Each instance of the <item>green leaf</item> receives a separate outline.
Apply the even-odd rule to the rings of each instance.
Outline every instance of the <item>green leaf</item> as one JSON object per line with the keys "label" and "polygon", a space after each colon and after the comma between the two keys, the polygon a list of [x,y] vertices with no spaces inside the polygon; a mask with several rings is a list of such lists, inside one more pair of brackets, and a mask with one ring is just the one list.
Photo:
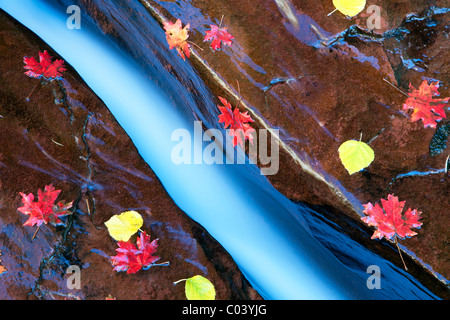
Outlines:
{"label": "green leaf", "polygon": [[215,300],[215,289],[213,284],[207,279],[199,275],[197,275],[190,278],[186,279],[185,290],[186,296],[188,300]]}
{"label": "green leaf", "polygon": [[133,235],[140,229],[143,224],[143,220],[141,215],[135,211],[126,211],[119,215],[115,215],[110,218],[105,224],[108,229],[109,233],[111,237],[118,241],[128,241],[132,235]]}
{"label": "green leaf", "polygon": [[367,167],[371,164],[374,159],[374,152],[370,146],[363,142],[354,140],[348,140],[341,145],[338,150],[340,159],[342,163],[349,173],[350,175],[363,169]]}

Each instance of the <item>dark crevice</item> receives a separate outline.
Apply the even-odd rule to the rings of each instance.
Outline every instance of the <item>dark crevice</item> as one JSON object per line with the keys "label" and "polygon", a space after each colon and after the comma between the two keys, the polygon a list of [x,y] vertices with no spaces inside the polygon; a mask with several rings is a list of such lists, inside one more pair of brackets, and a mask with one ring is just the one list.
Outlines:
{"label": "dark crevice", "polygon": [[45,279],[45,270],[52,270],[52,266],[56,267],[57,271],[61,273],[61,278],[63,277],[67,268],[71,265],[80,265],[80,259],[77,258],[75,253],[68,240],[69,233],[74,223],[77,218],[75,214],[79,209],[79,204],[84,194],[80,191],[77,198],[73,201],[72,214],[67,216],[67,221],[62,230],[57,230],[62,227],[56,227],[56,231],[61,231],[61,239],[54,247],[51,255],[42,259],[39,268],[39,275],[34,286],[28,296],[28,300],[31,294],[40,299],[45,299],[45,295],[49,291],[41,287],[42,283]]}
{"label": "dark crevice", "polygon": [[[86,179],[87,183],[85,193],[88,197],[86,204],[88,209],[88,213],[92,219],[95,214],[96,206],[96,202],[92,192],[96,189],[91,185],[93,170],[90,161],[91,154],[89,146],[86,138],[88,123],[89,125],[89,120],[93,113],[88,113],[84,122],[82,130],[82,140],[84,144],[86,154],[85,159],[88,172]],[[92,209],[89,204],[90,203],[92,204]]]}
{"label": "dark crevice", "polygon": [[[70,231],[78,219],[76,213],[81,212],[80,203],[84,196],[87,195],[86,203],[91,220],[95,212],[95,199],[92,194],[95,188],[91,185],[92,177],[92,169],[90,161],[91,154],[86,137],[86,133],[90,118],[92,114],[88,113],[83,124],[81,135],[84,146],[84,154],[79,158],[86,162],[87,173],[85,179],[86,183],[80,189],[71,209],[72,214],[68,215],[66,225],[56,227],[56,232],[61,230],[61,239],[54,247],[50,256],[43,258],[40,263],[39,270],[39,275],[34,286],[28,296],[34,295],[39,299],[46,299],[47,295],[54,299],[53,295],[68,297],[77,299],[78,297],[48,290],[41,287],[42,283],[45,279],[45,274],[46,270],[52,270],[52,267],[55,267],[61,275],[61,280],[64,276],[67,268],[71,265],[81,265],[81,261],[77,256],[75,249],[76,244],[72,243],[69,238]],[[53,93],[55,97],[55,104],[62,103],[70,113],[70,122],[72,126],[75,119],[73,110],[67,98],[67,92],[62,83],[58,80],[58,85],[59,91],[54,89]],[[89,205],[89,200],[92,205]]]}
{"label": "dark crevice", "polygon": [[[427,21],[431,21],[437,15],[445,14],[450,11],[450,8],[442,8],[432,7],[418,15],[414,14],[407,16],[397,28],[387,31],[382,34],[375,33],[371,30],[364,29],[354,24],[344,31],[330,38],[324,38],[319,34],[317,34],[317,29],[311,26],[313,31],[315,31],[324,46],[333,46],[341,41],[348,41],[356,38],[363,42],[374,42],[383,43],[386,39],[394,38],[398,41],[403,40],[406,36],[410,34],[409,25],[416,26],[418,21],[427,23]],[[431,41],[428,36],[427,41]]]}

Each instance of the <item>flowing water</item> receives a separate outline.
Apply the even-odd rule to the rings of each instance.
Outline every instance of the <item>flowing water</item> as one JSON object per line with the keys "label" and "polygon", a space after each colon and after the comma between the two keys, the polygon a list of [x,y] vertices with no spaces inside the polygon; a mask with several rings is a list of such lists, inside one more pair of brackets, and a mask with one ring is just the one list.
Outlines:
{"label": "flowing water", "polygon": [[[266,299],[433,299],[437,298],[413,277],[360,245],[331,224],[319,218],[318,214],[305,205],[292,202],[276,190],[260,172],[259,168],[251,163],[231,165],[209,164],[175,164],[172,160],[172,151],[177,142],[172,140],[172,133],[182,128],[193,137],[193,153],[201,155],[205,145],[194,125],[194,121],[201,121],[205,127],[221,129],[215,120],[218,114],[215,98],[190,64],[184,61],[168,50],[164,32],[160,26],[137,0],[118,5],[119,1],[99,1],[111,19],[115,19],[134,41],[122,38],[114,40],[92,20],[82,18],[82,29],[68,29],[66,25],[68,3],[62,1],[0,0],[0,7],[38,35],[77,71],[90,87],[103,101],[130,137],[144,159],[154,171],[175,203],[188,215],[203,226],[231,255],[256,290]],[[382,271],[382,288],[370,290],[367,285],[367,267],[376,264]]]}

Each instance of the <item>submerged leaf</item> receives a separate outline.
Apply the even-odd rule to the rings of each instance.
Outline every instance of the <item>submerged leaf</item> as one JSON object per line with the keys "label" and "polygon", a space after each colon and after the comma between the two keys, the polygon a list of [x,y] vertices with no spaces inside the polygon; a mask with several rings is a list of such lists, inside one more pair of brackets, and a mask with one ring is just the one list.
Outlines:
{"label": "submerged leaf", "polygon": [[111,237],[118,241],[128,241],[132,235],[133,235],[140,229],[143,224],[143,220],[141,215],[135,211],[127,211],[117,215],[112,216],[105,224]]}
{"label": "submerged leaf", "polygon": [[348,140],[341,145],[338,150],[340,159],[342,163],[349,173],[350,175],[356,172],[360,171],[370,165],[374,159],[374,152],[372,148],[364,142],[360,141],[352,140]]}

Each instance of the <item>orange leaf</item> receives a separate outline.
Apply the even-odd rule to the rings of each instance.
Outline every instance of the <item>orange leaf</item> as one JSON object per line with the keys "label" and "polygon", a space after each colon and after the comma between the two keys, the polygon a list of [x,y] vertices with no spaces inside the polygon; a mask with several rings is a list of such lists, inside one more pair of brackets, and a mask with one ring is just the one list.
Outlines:
{"label": "orange leaf", "polygon": [[189,37],[188,33],[190,26],[189,22],[183,29],[182,24],[180,19],[177,19],[176,23],[168,22],[164,22],[164,28],[166,31],[166,38],[169,45],[169,49],[173,49],[175,48],[183,60],[185,60],[185,54],[189,59],[190,55],[190,51],[189,50],[190,46],[187,42],[187,38]]}
{"label": "orange leaf", "polygon": [[446,117],[444,108],[446,103],[448,102],[450,98],[440,99],[433,98],[440,95],[438,91],[439,85],[438,81],[428,84],[428,80],[424,80],[418,89],[415,89],[410,83],[410,90],[409,97],[403,105],[403,110],[412,109],[414,110],[411,116],[411,120],[414,121],[422,120],[425,127],[429,126],[433,128],[436,128],[437,121],[441,120]]}

